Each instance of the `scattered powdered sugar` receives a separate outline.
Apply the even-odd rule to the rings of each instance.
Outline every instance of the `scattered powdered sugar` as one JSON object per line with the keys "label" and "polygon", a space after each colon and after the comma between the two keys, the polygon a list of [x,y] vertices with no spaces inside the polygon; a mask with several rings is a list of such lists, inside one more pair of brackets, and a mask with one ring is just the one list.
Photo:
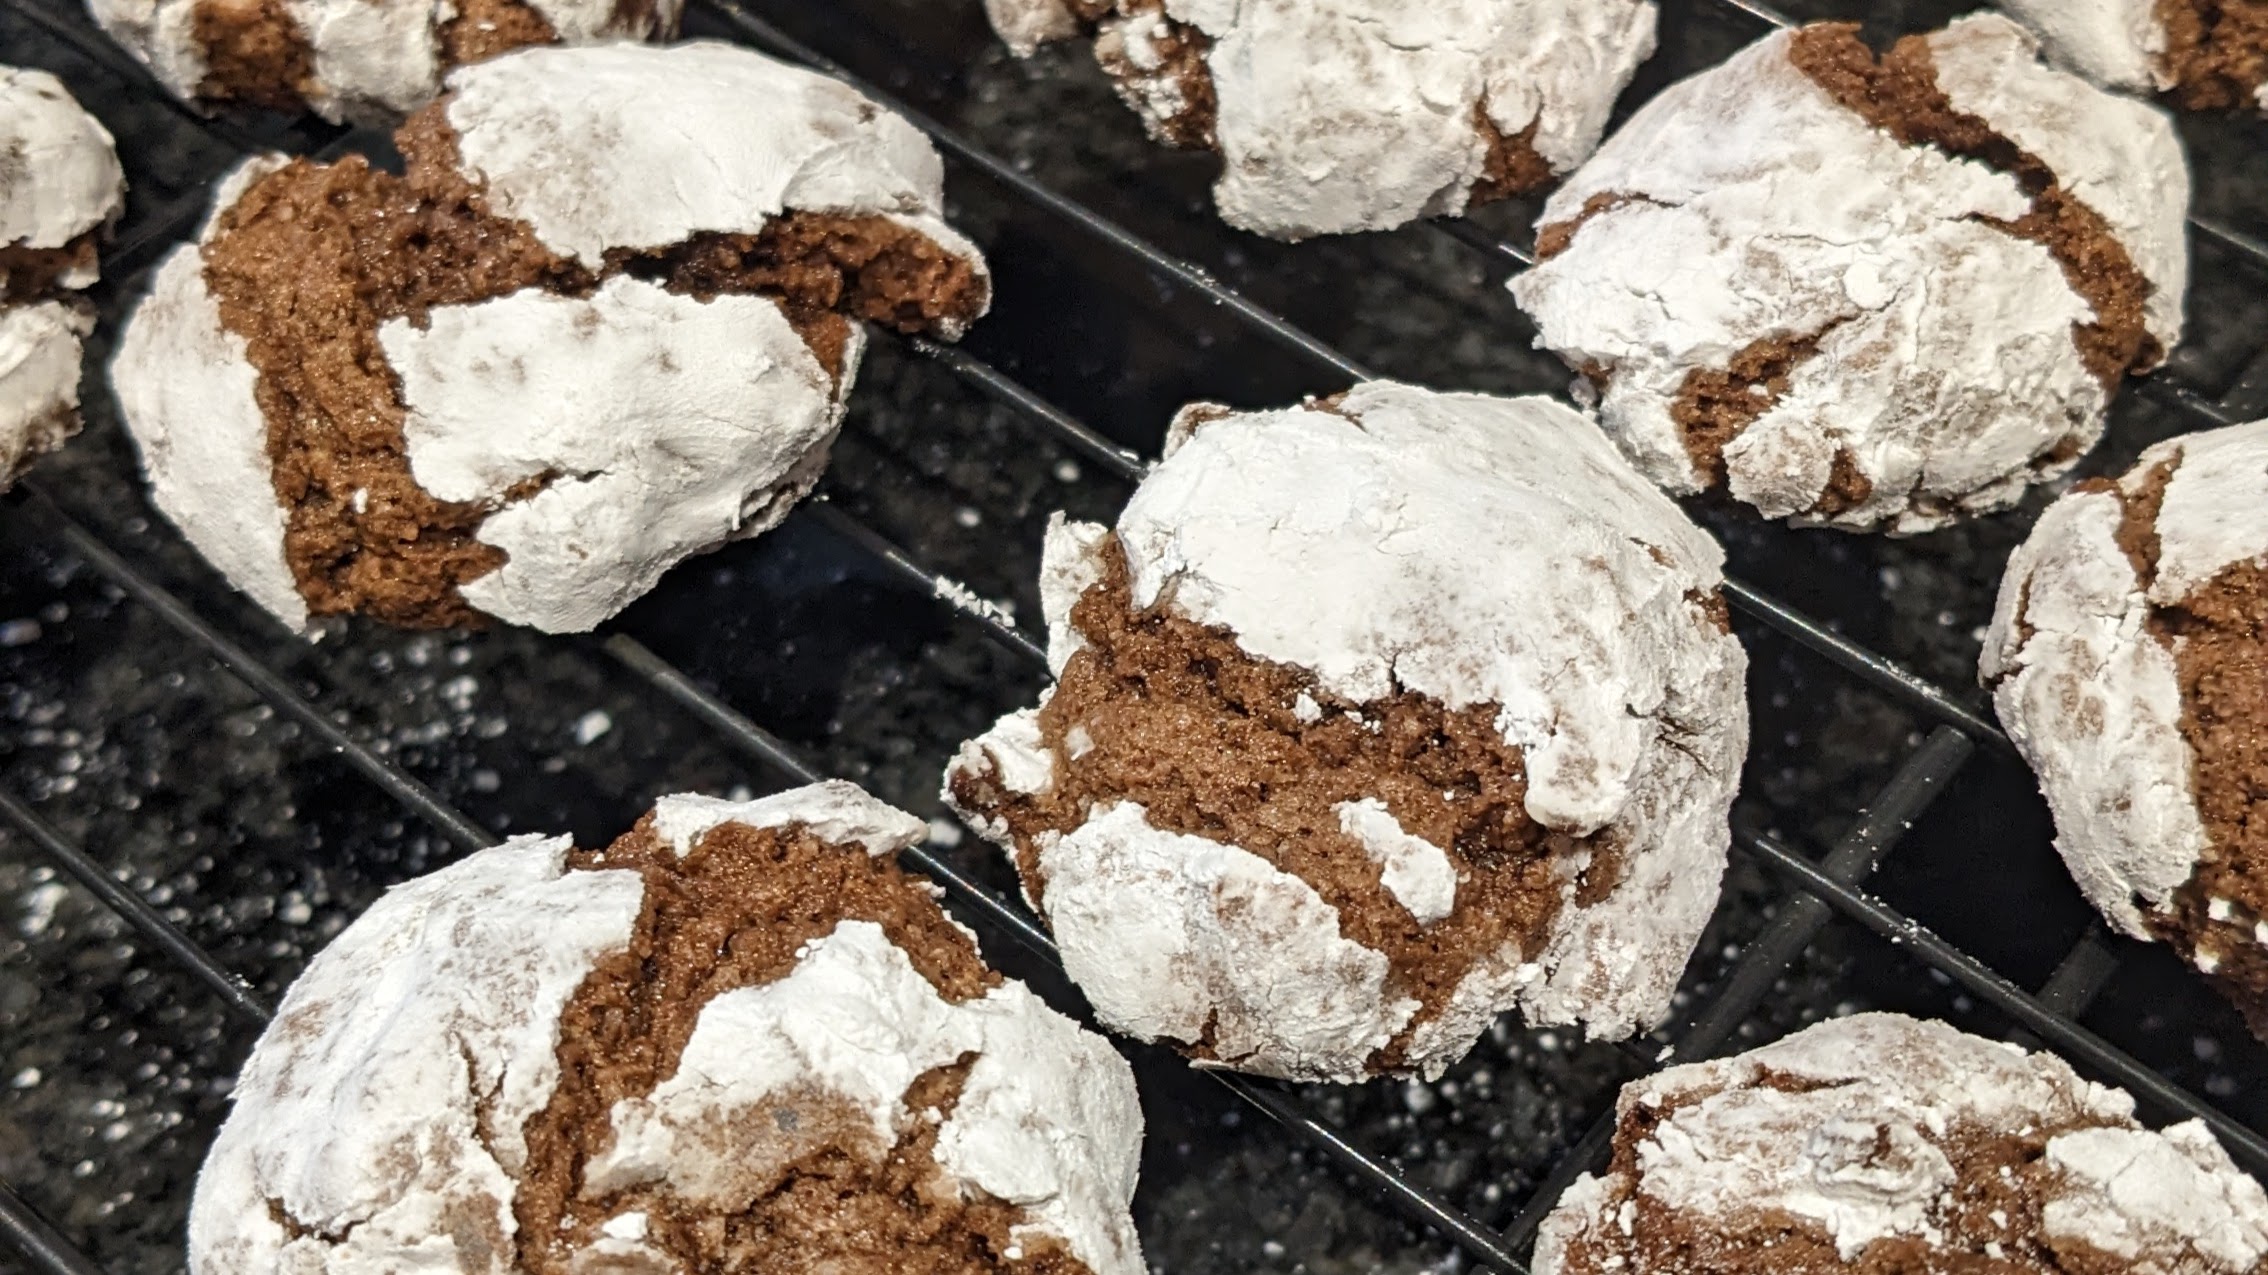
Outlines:
{"label": "scattered powdered sugar", "polygon": [[1421,923],[1439,922],[1453,910],[1457,879],[1455,868],[1442,848],[1404,831],[1387,806],[1373,797],[1339,804],[1336,808],[1342,831],[1360,842],[1371,858],[1382,866],[1382,886]]}
{"label": "scattered powdered sugar", "polygon": [[1013,627],[1014,615],[1010,604],[983,597],[959,581],[941,575],[937,577],[933,587],[935,596],[971,615]]}
{"label": "scattered powdered sugar", "polygon": [[[1632,1203],[1640,1197],[1683,1225],[1738,1234],[1744,1218],[1786,1216],[1830,1239],[1847,1262],[1879,1240],[1903,1237],[1932,1248],[1965,1246],[1972,1238],[1951,1233],[1951,1191],[1966,1171],[1964,1140],[2018,1138],[2048,1129],[2044,1172],[2017,1189],[2043,1194],[2045,1236],[2077,1240],[2151,1271],[2239,1275],[2268,1255],[2268,1199],[2196,1122],[2157,1134],[2137,1126],[2127,1094],[2084,1081],[2059,1059],[1897,1015],[1868,1014],[1830,1021],[1739,1057],[1670,1069],[1625,1087],[1618,1110],[1652,1112],[1633,1156],[1635,1171],[1585,1178],[1569,1190],[1540,1233],[1534,1266],[1539,1275],[1611,1269],[1650,1238],[1632,1225]],[[2186,1250],[2200,1259],[2193,1265],[2171,1261]]]}
{"label": "scattered powdered sugar", "polygon": [[[434,307],[420,324],[390,319],[379,330],[380,343],[400,379],[408,460],[418,484],[439,499],[500,506],[479,526],[478,540],[507,551],[503,566],[460,587],[466,602],[501,619],[550,632],[585,632],[646,592],[668,569],[692,554],[773,528],[816,479],[840,422],[851,373],[832,379],[771,298],[728,294],[701,301],[628,276],[615,276],[586,299],[531,289],[468,305]],[[505,503],[515,485],[550,475],[537,494]],[[864,329],[853,327],[847,367],[855,369]]]}

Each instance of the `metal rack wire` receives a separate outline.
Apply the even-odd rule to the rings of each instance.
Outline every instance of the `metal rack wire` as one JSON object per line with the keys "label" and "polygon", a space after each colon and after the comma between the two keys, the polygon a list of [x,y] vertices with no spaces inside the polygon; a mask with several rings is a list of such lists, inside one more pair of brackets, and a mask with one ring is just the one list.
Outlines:
{"label": "metal rack wire", "polygon": [[[1814,859],[1765,831],[1739,829],[1735,847],[1782,880],[1788,902],[1713,988],[1660,1042],[1630,1047],[1647,1067],[1718,1054],[1815,937],[1838,917],[1893,942],[2025,1032],[2168,1117],[2203,1119],[2246,1168],[2268,1174],[2268,1138],[2081,1026],[2077,1019],[2116,971],[2121,956],[2090,928],[2037,991],[2028,991],[1866,891],[1867,882],[1979,748],[2006,753],[2008,740],[1960,694],[1917,675],[1759,588],[1734,580],[1726,589],[1736,609],[1835,670],[1936,724],[1835,845]],[[101,576],[242,682],[351,769],[462,851],[494,843],[491,834],[267,662],[77,519],[33,480],[24,510]],[[955,164],[1080,235],[1214,305],[1335,385],[1371,376],[1359,362],[1195,266],[1046,185],[790,35],[739,0],[705,0],[708,12],[753,47],[841,76],[918,124]],[[1285,1087],[1210,1071],[1217,1081],[1422,1226],[1433,1229],[1486,1267],[1511,1272],[1561,1189],[1600,1160],[1612,1130],[1604,1115],[1567,1151],[1506,1227],[1490,1225],[1340,1132]],[[238,976],[14,794],[0,789],[0,819],[247,1022],[264,1022],[270,1010]],[[810,758],[631,636],[615,632],[593,648],[767,772],[798,783],[823,777]],[[913,337],[903,344],[1010,411],[1028,427],[1123,480],[1139,479],[1147,463],[971,352]],[[1034,916],[924,848],[905,856],[985,928],[1053,961],[1054,947]],[[0,1236],[29,1268],[50,1275],[87,1275],[99,1268],[0,1181]],[[919,558],[835,506],[818,504],[809,515],[926,594],[943,599],[945,582]],[[148,214],[108,258],[111,272],[142,271],[204,212],[202,190]],[[1,0],[83,54],[160,93],[63,0]],[[339,145],[340,133],[311,124],[260,137],[201,117],[196,122],[234,150],[277,146],[312,154]],[[2231,422],[2238,410],[2164,374],[2145,384],[2145,393],[2204,427]],[[1041,643],[997,611],[959,610],[1019,660],[1044,665]],[[1445,233],[1497,264],[1529,265],[1530,253],[1465,221],[1435,223]],[[2268,244],[2203,219],[2195,228],[2268,276]],[[1774,9],[1743,0],[1714,0],[1759,22],[1787,23]]]}

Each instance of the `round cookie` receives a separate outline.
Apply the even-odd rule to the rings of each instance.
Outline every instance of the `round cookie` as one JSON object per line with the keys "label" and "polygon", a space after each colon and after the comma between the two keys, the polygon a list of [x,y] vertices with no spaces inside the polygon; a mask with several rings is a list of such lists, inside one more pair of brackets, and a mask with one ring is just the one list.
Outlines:
{"label": "round cookie", "polygon": [[2004,7],[2039,32],[2051,53],[2098,83],[2133,93],[2165,93],[2184,107],[2200,110],[2268,109],[2268,3],[2261,0],[2003,0]]}
{"label": "round cookie", "polygon": [[2169,440],[2144,452],[2137,467],[2120,479],[2085,482],[2051,506],[2009,563],[1980,667],[2008,733],[2034,767],[2055,818],[2059,850],[2086,896],[2116,927],[2137,938],[2163,940],[2218,984],[2268,1037],[2268,712],[2268,420]]}
{"label": "round cookie", "polygon": [[946,799],[1011,854],[1072,975],[1113,1030],[1172,1043],[1201,1062],[1303,1081],[1443,1071],[1505,1010],[1615,1039],[1659,1020],[1715,901],[1729,839],[1727,816],[1746,750],[1745,657],[1724,622],[1720,549],[1626,465],[1588,420],[1546,399],[1507,400],[1371,382],[1337,398],[1272,413],[1185,409],[1163,460],[1111,528],[1056,520],[1047,535],[1041,583],[1055,683],[1037,709],[1015,713],[960,751],[947,773]]}
{"label": "round cookie", "polygon": [[2268,1198],[2197,1120],[2155,1132],[2138,1125],[2127,1093],[2084,1081],[2062,1060],[1896,1014],[1865,1014],[1833,1020],[1735,1058],[1675,1067],[1623,1087],[1611,1167],[1572,1185],[1538,1233],[1535,1275],[1863,1275],[1868,1272],[1976,1272],[1980,1275],[2251,1275],[2268,1259]]}
{"label": "round cookie", "polygon": [[2187,161],[2165,114],[2038,64],[2034,38],[2007,18],[1979,14],[1875,56],[1848,25],[1820,25],[1772,35],[1718,67],[1670,88],[1635,115],[1547,204],[1534,268],[1512,281],[1515,295],[1539,325],[1538,345],[1555,350],[1596,387],[1603,422],[1643,472],[1679,495],[1719,488],[1766,516],[1853,530],[1925,531],[2012,503],[2029,484],[2062,475],[2099,440],[2110,400],[2125,377],[2155,367],[2180,338],[2186,271]]}
{"label": "round cookie", "polygon": [[1654,0],[1329,0],[1259,0],[1227,5],[1200,0],[986,0],[994,27],[1020,56],[1045,41],[1093,31],[1097,58],[1156,139],[1170,144],[1216,150],[1225,163],[1215,194],[1220,214],[1232,225],[1280,239],[1391,228],[1422,217],[1461,214],[1468,205],[1537,189],[1578,164],[1596,145],[1619,94],[1656,45]]}
{"label": "round cookie", "polygon": [[183,100],[205,108],[238,103],[289,111],[311,109],[328,120],[391,124],[437,97],[448,71],[527,46],[673,38],[684,0],[86,0],[93,18],[165,86]]}
{"label": "round cookie", "polygon": [[891,856],[922,839],[927,825],[838,781],[746,803],[676,795],[604,851],[576,850],[565,837],[522,836],[390,891],[308,965],[246,1063],[197,1185],[189,1223],[191,1273],[420,1271],[436,1275],[653,1275],[671,1271],[776,1270],[1139,1275],[1144,1269],[1129,1215],[1142,1125],[1130,1068],[1107,1044],[983,965],[973,937],[936,906],[937,889],[898,870]]}
{"label": "round cookie", "polygon": [[862,318],[952,338],[986,309],[990,282],[977,250],[942,221],[942,163],[913,127],[837,82],[725,44],[530,49],[454,73],[450,92],[396,134],[408,171],[398,178],[353,157],[332,165],[255,158],[224,185],[201,239],[168,257],[125,333],[112,376],[159,506],[236,585],[297,630],[319,616],[357,612],[407,626],[457,626],[487,615],[553,632],[587,630],[629,604],[683,557],[774,527],[820,476],[863,350]]}
{"label": "round cookie", "polygon": [[75,295],[97,281],[97,244],[124,207],[125,180],[109,132],[75,102],[61,82],[45,71],[0,67],[0,490],[13,481],[34,458],[57,447],[80,429],[81,338],[93,328],[93,311]]}

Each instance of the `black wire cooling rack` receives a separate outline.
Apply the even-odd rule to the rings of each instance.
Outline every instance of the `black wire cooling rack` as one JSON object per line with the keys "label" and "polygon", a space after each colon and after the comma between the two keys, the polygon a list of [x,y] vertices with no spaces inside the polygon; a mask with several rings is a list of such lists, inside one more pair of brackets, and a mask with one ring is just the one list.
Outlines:
{"label": "black wire cooling rack", "polygon": [[[951,742],[1029,696],[1045,674],[1041,644],[1025,629],[1038,519],[1055,506],[1107,518],[1180,400],[1278,402],[1386,372],[1456,387],[1538,391],[1565,381],[1502,296],[1502,277],[1529,264],[1521,205],[1352,241],[1285,247],[1227,234],[1203,210],[1204,162],[1150,149],[1076,50],[1015,65],[990,46],[972,0],[944,19],[916,0],[697,0],[687,26],[841,76],[922,126],[948,160],[959,218],[984,244],[1000,278],[1000,308],[961,348],[893,336],[876,342],[827,491],[772,536],[682,568],[659,594],[589,641],[500,633],[457,640],[351,630],[311,646],[285,637],[215,580],[146,509],[100,376],[89,376],[89,434],[43,467],[0,512],[0,615],[0,682],[14,738],[0,742],[0,890],[15,884],[21,935],[1,952],[0,1088],[0,1169],[39,1178],[0,1186],[0,1232],[22,1269],[54,1275],[176,1266],[183,1173],[108,1193],[135,1155],[193,1167],[242,1049],[301,960],[383,886],[517,830],[566,827],[603,839],[660,790],[851,777],[922,810]],[[1581,1048],[1503,1026],[1444,1087],[1289,1087],[1189,1069],[1137,1050],[1154,1132],[1144,1198],[1200,1177],[1189,1158],[1256,1152],[1324,1166],[1398,1212],[1440,1269],[1514,1270],[1560,1190],[1604,1156],[1616,1083],[1649,1069],[1739,1049],[1804,1019],[1869,1003],[1911,1008],[2042,1045],[2136,1095],[2151,1120],[2203,1119],[2244,1167],[2268,1172],[2268,1056],[2162,952],[2106,937],[2056,868],[2032,784],[1965,676],[1999,561],[2029,520],[2020,514],[1907,545],[1758,526],[1705,510],[1741,574],[1727,587],[1751,656],[1758,739],[1736,820],[1734,876],[1669,1027],[1626,1046]],[[0,0],[7,61],[56,62],[119,136],[137,193],[106,263],[98,353],[149,266],[203,217],[210,180],[252,149],[328,154],[385,143],[306,121],[205,120],[173,105],[66,0]],[[2268,131],[2251,120],[2183,121],[2201,174],[2191,341],[2172,366],[2126,395],[2095,471],[2117,467],[2158,436],[2268,415]],[[132,1154],[90,1155],[32,1099],[93,1039],[162,1053],[122,1081],[193,1096]],[[940,817],[931,844],[905,856],[979,925],[994,956],[1076,1010],[1048,938],[993,863]],[[1665,0],[1664,47],[1623,108],[1789,18],[1746,0]],[[1454,1095],[1542,1084],[1546,1070],[1590,1076],[1549,1118],[1479,1115]],[[1962,6],[1820,2],[1799,16],[1870,19],[1877,31],[1926,28]],[[1334,1270],[1295,1251],[1314,1210],[1292,1199],[1285,1234],[1244,1235],[1264,1260]],[[83,943],[110,956],[81,965],[51,924],[68,881],[88,893]],[[1148,1203],[1144,1238],[1162,1267],[1194,1206]],[[157,748],[172,768],[95,784],[90,767],[131,772]],[[103,982],[39,1018],[44,993]],[[256,850],[300,868],[231,872]],[[353,868],[355,884],[322,893],[320,874]],[[467,709],[484,685],[509,714]]]}

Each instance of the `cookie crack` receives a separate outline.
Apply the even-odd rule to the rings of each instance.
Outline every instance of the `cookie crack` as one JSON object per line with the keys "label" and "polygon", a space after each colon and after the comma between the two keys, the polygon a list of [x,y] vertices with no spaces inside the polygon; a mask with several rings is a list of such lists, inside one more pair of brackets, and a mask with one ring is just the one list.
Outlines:
{"label": "cookie crack", "polygon": [[2041,246],[2055,259],[2071,289],[2092,307],[2094,319],[2074,325],[2074,345],[2087,369],[2111,392],[2127,374],[2144,371],[2162,361],[2164,348],[2146,329],[2145,307],[2155,290],[2102,215],[2062,186],[2054,169],[1978,116],[1957,110],[1939,84],[1928,37],[1908,36],[1879,58],[1860,40],[1856,24],[1816,24],[1795,32],[1789,46],[1789,60],[1836,102],[1907,147],[1932,148],[1956,159],[1971,161],[2015,180],[2031,201],[2030,212],[2010,221],[1978,215],[1977,222]]}

